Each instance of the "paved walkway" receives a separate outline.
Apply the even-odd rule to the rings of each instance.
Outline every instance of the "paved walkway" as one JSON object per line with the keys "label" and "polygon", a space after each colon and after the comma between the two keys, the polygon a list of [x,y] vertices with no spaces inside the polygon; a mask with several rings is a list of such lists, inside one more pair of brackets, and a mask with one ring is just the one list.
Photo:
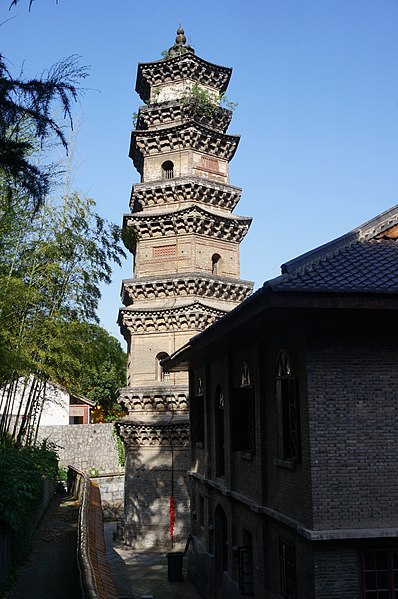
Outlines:
{"label": "paved walkway", "polygon": [[113,532],[116,528],[116,523],[105,523],[105,540],[107,548],[107,557],[115,584],[120,597],[135,599],[140,599],[145,596],[157,599],[201,599],[188,581],[186,575],[186,561],[185,558],[183,570],[184,582],[168,582],[166,553],[157,553],[149,551],[135,551],[113,540]]}
{"label": "paved walkway", "polygon": [[79,574],[76,558],[78,503],[73,500],[56,495],[52,501],[34,536],[31,552],[27,560],[17,571],[15,581],[11,588],[4,596],[8,599],[80,599],[81,595],[80,589]]}
{"label": "paved walkway", "polygon": [[[52,501],[35,534],[29,558],[17,571],[14,583],[5,595],[5,599],[81,599],[80,583],[76,555],[78,508],[78,501],[56,495]],[[168,582],[166,553],[137,552],[113,540],[113,532],[116,528],[116,523],[112,522],[104,525],[108,561],[120,599],[139,599],[146,596],[156,599],[199,599],[199,595],[194,590],[186,578],[186,560],[184,560],[184,582]]]}

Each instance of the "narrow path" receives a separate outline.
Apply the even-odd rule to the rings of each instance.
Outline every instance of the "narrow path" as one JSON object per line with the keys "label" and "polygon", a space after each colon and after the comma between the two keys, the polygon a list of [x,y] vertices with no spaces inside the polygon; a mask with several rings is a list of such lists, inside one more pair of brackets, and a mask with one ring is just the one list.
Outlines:
{"label": "narrow path", "polygon": [[180,582],[169,582],[168,577],[166,553],[147,550],[134,550],[113,539],[113,533],[116,528],[116,523],[112,522],[104,525],[105,540],[107,551],[107,557],[112,575],[120,598],[131,599],[139,599],[146,595],[153,596],[157,599],[201,599],[187,579],[187,561],[184,557],[183,574],[184,580]]}
{"label": "narrow path", "polygon": [[6,599],[80,599],[81,594],[76,554],[77,536],[78,502],[56,495],[52,501],[35,534],[31,552],[25,564],[19,568],[15,582],[5,596]]}

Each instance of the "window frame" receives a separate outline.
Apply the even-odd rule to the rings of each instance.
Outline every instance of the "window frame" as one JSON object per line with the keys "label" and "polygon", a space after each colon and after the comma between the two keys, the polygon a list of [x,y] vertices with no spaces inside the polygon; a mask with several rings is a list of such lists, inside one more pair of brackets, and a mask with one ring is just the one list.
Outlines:
{"label": "window frame", "polygon": [[[398,547],[374,547],[362,551],[359,555],[359,567],[360,589],[360,599],[368,599],[372,596],[368,593],[388,592],[388,599],[395,599],[395,594],[398,590],[398,586],[394,584],[394,572],[398,573]],[[366,575],[371,573],[386,572],[387,576],[387,589],[378,588],[374,589],[366,588]],[[378,554],[385,553],[386,555],[387,570],[375,569],[366,569],[365,565],[366,555],[369,554]],[[394,570],[394,553],[396,558],[396,567]],[[377,574],[375,575],[376,582],[378,578]]]}
{"label": "window frame", "polygon": [[171,160],[167,160],[162,163],[161,167],[162,171],[162,179],[165,180],[169,180],[174,178],[174,164]]}
{"label": "window frame", "polygon": [[247,362],[243,362],[241,370],[240,381],[240,386],[232,389],[232,393],[230,397],[231,423],[232,427],[231,442],[231,446],[232,452],[239,452],[252,455],[255,453],[256,442],[255,427],[255,400],[254,387],[251,383],[251,375]]}
{"label": "window frame", "polygon": [[290,359],[286,350],[281,350],[278,354],[276,365],[276,393],[278,424],[278,458],[283,461],[293,463],[301,463],[301,442],[300,409],[298,378],[293,375],[290,363]]}
{"label": "window frame", "polygon": [[[279,536],[279,553],[280,587],[280,596],[286,599],[297,599],[298,595],[297,592],[297,569],[296,550],[295,545],[287,541],[283,538]],[[288,562],[287,551],[291,552],[292,558]],[[291,567],[293,572],[293,577],[288,572],[288,567]]]}
{"label": "window frame", "polygon": [[[216,477],[225,478],[225,404],[224,395],[221,386],[217,384],[214,399],[214,425],[215,463],[215,473]],[[218,438],[222,435],[222,439]]]}

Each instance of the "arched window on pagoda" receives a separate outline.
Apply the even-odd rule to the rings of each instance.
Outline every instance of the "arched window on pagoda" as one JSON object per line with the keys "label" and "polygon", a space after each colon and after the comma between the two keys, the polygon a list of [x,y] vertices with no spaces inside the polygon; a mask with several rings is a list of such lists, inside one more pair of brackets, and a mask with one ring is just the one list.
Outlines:
{"label": "arched window on pagoda", "polygon": [[219,271],[221,259],[221,257],[218,253],[214,253],[212,257],[212,274],[216,275],[219,274],[220,274]]}
{"label": "arched window on pagoda", "polygon": [[168,179],[172,179],[174,176],[174,164],[172,161],[168,160],[162,163],[162,178],[166,180]]}
{"label": "arched window on pagoda", "polygon": [[164,371],[160,363],[160,361],[169,356],[170,355],[165,352],[161,352],[157,354],[156,359],[156,380],[161,382],[169,380],[169,373]]}

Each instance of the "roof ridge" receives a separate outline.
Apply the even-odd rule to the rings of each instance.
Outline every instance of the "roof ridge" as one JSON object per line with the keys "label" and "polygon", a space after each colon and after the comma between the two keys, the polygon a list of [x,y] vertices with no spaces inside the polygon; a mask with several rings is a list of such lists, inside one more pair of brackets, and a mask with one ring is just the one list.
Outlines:
{"label": "roof ridge", "polygon": [[323,259],[334,256],[340,250],[358,240],[360,234],[355,230],[354,230],[331,241],[305,253],[281,265],[281,271],[282,275],[291,275],[317,264]]}
{"label": "roof ridge", "polygon": [[390,228],[393,224],[397,222],[398,218],[398,204],[385,211],[368,221],[357,227],[354,231],[358,232],[360,239],[366,240],[371,239],[385,230]]}
{"label": "roof ridge", "polygon": [[398,218],[398,205],[396,205],[345,234],[331,241],[305,253],[281,265],[281,271],[282,275],[292,275],[318,264],[323,259],[334,256],[338,252],[357,241],[363,241],[371,239],[384,230],[389,228]]}

